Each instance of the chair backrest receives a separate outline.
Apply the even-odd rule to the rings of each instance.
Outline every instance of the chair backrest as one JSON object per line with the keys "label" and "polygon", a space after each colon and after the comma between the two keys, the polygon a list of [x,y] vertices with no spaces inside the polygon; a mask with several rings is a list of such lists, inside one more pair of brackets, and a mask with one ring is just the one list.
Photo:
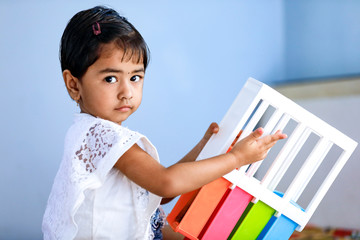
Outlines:
{"label": "chair backrest", "polygon": [[[260,161],[233,171],[224,177],[237,186],[254,196],[254,201],[260,200],[276,210],[278,215],[283,214],[300,225],[297,230],[302,231],[338,174],[357,146],[356,142],[300,106],[268,86],[250,77],[219,125],[220,129],[219,134],[213,135],[200,154],[198,159],[202,159],[225,153],[238,134],[242,129],[243,132],[239,140],[248,135],[253,131],[266,111],[270,106],[275,109],[264,127],[265,135],[273,133],[279,129],[283,130],[291,120],[296,122],[296,127],[286,141],[264,176],[260,181],[254,177],[262,162]],[[310,181],[316,171],[330,150],[335,144],[342,152],[307,206],[300,209],[294,205]],[[282,198],[273,192],[310,135],[315,134],[319,139],[309,155],[286,190]]]}

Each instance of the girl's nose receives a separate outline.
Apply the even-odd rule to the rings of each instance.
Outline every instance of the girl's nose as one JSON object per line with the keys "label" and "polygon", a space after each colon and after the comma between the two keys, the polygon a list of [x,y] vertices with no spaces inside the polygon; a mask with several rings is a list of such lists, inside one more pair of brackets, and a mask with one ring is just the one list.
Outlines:
{"label": "girl's nose", "polygon": [[133,93],[131,85],[129,81],[122,81],[122,82],[119,87],[119,91],[118,98],[121,99],[131,99],[133,97]]}

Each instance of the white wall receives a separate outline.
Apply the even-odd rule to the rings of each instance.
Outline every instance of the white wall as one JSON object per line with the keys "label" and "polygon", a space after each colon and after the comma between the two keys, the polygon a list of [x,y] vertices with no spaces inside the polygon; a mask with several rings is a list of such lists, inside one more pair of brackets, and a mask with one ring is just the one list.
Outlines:
{"label": "white wall", "polygon": [[[360,169],[360,147],[358,146],[353,154],[344,167],[315,212],[310,222],[322,226],[326,227],[330,226],[356,229],[360,229],[360,193],[358,185],[360,181],[360,174],[358,173]],[[307,100],[299,100],[298,103],[302,106],[359,143],[360,143],[360,129],[357,125],[360,121],[360,95],[355,96],[326,98]]]}

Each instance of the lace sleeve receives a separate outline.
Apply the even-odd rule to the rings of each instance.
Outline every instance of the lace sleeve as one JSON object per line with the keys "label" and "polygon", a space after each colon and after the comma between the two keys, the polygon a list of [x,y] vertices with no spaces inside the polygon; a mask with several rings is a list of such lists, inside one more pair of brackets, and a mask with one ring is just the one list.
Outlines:
{"label": "lace sleeve", "polygon": [[140,135],[137,133],[125,128],[118,126],[115,127],[108,124],[104,124],[103,122],[99,122],[90,127],[79,147],[75,150],[74,157],[75,165],[78,165],[79,169],[79,173],[86,174],[92,173],[98,169],[98,173],[100,177],[104,177],[107,173],[114,165],[121,155],[140,139]]}
{"label": "lace sleeve", "polygon": [[77,227],[74,221],[74,217],[79,207],[84,200],[84,192],[88,189],[96,189],[102,185],[106,176],[123,153],[125,153],[129,148],[143,137],[141,134],[107,121],[99,119],[88,124],[78,124],[71,128],[67,134],[63,159],[54,182],[53,187],[48,200],[48,204],[44,214],[43,225],[44,239],[71,239],[77,234]]}

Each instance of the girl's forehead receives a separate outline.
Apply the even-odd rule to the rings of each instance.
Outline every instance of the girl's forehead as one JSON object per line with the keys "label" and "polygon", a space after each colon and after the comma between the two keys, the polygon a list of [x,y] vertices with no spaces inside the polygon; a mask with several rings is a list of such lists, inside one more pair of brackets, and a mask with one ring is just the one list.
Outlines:
{"label": "girl's forehead", "polygon": [[114,56],[115,55],[120,58],[122,62],[128,62],[130,61],[136,64],[143,63],[143,56],[141,56],[139,52],[134,49],[129,48],[125,50],[123,50],[125,49],[115,42],[111,42],[111,43],[102,44],[99,49],[99,58],[110,58]]}
{"label": "girl's forehead", "polygon": [[119,51],[124,52],[123,49],[118,46],[113,42],[109,43],[105,43],[100,45],[99,48],[99,57],[103,57],[107,58],[112,56],[114,52],[115,51]]}

